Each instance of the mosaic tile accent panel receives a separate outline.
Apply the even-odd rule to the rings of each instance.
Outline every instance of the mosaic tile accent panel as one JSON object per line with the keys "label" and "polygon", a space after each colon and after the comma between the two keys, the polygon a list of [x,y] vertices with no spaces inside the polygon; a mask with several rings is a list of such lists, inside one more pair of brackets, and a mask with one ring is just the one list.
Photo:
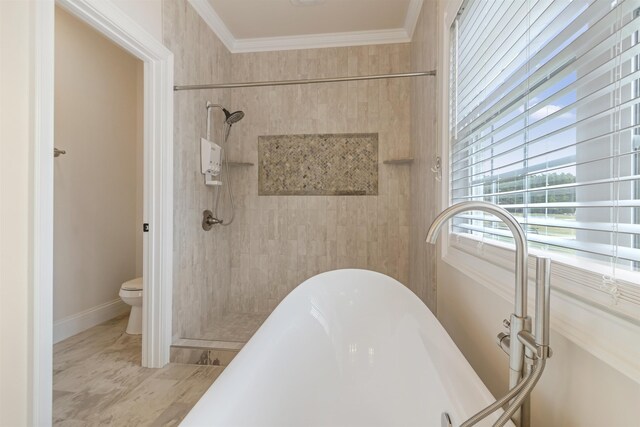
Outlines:
{"label": "mosaic tile accent panel", "polygon": [[355,134],[274,135],[258,137],[258,194],[264,196],[281,195],[378,195],[378,133],[360,133]]}

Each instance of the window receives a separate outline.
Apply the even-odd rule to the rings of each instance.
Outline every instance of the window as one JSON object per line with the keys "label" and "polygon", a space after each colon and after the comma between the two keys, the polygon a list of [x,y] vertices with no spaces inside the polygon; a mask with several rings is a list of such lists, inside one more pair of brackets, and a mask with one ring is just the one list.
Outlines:
{"label": "window", "polygon": [[[632,277],[640,268],[640,0],[526,0],[506,1],[468,0],[451,27],[450,76],[450,196],[453,203],[469,200],[482,200],[502,205],[524,225],[531,248],[549,252],[554,259],[597,272],[601,282],[614,284],[616,276]],[[480,211],[457,216],[452,229],[454,233],[488,242],[511,241],[509,230],[496,218]],[[625,298],[638,299],[637,287],[624,294]]]}

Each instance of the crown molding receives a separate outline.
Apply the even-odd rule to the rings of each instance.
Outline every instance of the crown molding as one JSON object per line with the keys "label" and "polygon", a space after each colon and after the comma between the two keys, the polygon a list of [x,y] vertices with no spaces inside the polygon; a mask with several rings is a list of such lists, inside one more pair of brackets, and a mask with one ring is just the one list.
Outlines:
{"label": "crown molding", "polygon": [[409,4],[404,24],[404,28],[408,35],[409,39],[412,39],[417,23],[419,19],[423,4],[423,0],[411,0]]}
{"label": "crown molding", "polygon": [[381,44],[404,43],[410,42],[418,20],[422,6],[424,0],[411,0],[408,7],[407,13],[403,27],[395,29],[313,34],[297,36],[291,36],[236,39],[226,25],[207,0],[188,0],[191,5],[231,53],[242,53],[272,51],[320,48],[356,46]]}
{"label": "crown molding", "polygon": [[237,39],[234,45],[233,53],[238,53],[306,49],[320,48],[339,47],[410,42],[410,38],[405,29],[397,29],[370,31],[312,34],[300,36],[269,37],[246,39]]}
{"label": "crown molding", "polygon": [[234,47],[236,40],[226,25],[207,0],[188,0],[189,3],[211,29],[215,33],[225,46],[231,53],[234,53]]}

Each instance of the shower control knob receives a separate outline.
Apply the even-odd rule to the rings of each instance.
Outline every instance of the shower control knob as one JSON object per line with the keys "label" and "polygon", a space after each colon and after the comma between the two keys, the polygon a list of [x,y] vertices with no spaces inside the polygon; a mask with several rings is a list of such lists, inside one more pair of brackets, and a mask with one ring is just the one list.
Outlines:
{"label": "shower control knob", "polygon": [[510,321],[507,319],[503,319],[503,325],[506,329],[510,329]]}
{"label": "shower control knob", "polygon": [[214,226],[212,225],[220,224],[223,222],[222,221],[214,217],[212,211],[208,210],[203,211],[202,227],[205,231],[209,231]]}

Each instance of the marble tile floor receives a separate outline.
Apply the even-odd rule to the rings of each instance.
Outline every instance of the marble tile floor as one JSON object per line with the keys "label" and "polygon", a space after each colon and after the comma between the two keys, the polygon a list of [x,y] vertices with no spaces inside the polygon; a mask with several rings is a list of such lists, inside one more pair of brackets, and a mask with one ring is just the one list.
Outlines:
{"label": "marble tile floor", "polygon": [[54,345],[53,354],[53,425],[58,426],[173,426],[178,424],[222,371],[224,367],[171,363],[161,369],[141,368],[141,336],[131,336],[124,332],[128,317],[122,316],[99,325]]}

